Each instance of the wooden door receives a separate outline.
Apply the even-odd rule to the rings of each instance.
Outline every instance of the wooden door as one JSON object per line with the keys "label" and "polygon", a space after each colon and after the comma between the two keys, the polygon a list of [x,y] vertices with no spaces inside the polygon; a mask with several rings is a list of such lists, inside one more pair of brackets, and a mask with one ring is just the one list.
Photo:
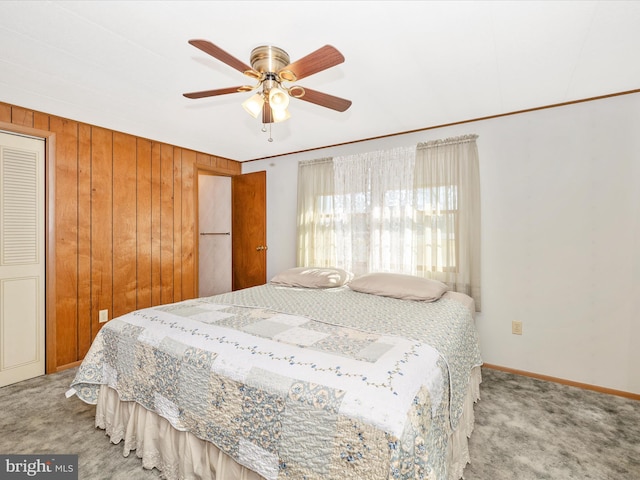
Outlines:
{"label": "wooden door", "polygon": [[44,208],[45,202],[44,159],[44,140],[4,133],[0,133],[0,387],[40,375],[45,374],[45,257]]}
{"label": "wooden door", "polygon": [[267,253],[266,238],[266,171],[261,171],[232,177],[232,249],[233,289],[237,290],[259,285],[266,283],[266,257]]}

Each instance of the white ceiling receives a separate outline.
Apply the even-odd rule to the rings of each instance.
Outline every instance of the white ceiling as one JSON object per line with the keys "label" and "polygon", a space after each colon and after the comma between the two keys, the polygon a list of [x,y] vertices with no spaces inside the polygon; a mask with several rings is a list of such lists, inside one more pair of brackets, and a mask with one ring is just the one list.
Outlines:
{"label": "white ceiling", "polygon": [[[0,1],[0,101],[241,161],[301,151],[547,105],[637,89],[640,85],[640,1],[270,1]],[[347,58],[344,63],[299,81],[300,85],[354,101],[344,114],[295,99],[290,106],[291,120],[273,125],[271,143],[261,124],[243,110],[240,103],[252,93],[238,93],[196,100],[185,99],[181,93],[252,83],[243,74],[186,43],[191,38],[207,39],[249,65],[252,48],[270,43],[284,49],[294,61],[329,43]]]}

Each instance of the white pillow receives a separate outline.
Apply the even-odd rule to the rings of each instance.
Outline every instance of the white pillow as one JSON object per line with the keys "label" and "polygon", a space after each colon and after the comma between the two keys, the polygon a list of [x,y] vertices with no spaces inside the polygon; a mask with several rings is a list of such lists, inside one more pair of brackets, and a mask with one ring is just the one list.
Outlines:
{"label": "white pillow", "polygon": [[271,283],[279,285],[294,287],[317,288],[330,288],[343,286],[353,278],[353,274],[345,270],[338,268],[295,267],[279,273],[271,279]]}
{"label": "white pillow", "polygon": [[359,292],[402,299],[430,302],[438,300],[448,289],[447,285],[439,281],[410,275],[391,273],[372,273],[365,274],[354,279],[349,283],[349,288]]}

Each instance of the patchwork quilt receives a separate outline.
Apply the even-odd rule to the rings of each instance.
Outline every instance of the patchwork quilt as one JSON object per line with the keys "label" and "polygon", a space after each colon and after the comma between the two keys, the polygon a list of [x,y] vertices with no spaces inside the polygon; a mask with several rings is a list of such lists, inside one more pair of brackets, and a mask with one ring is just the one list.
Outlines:
{"label": "patchwork quilt", "polygon": [[116,389],[122,401],[134,401],[167,419],[175,428],[211,442],[229,456],[267,479],[446,479],[446,439],[459,421],[471,369],[481,364],[478,341],[470,310],[456,301],[443,298],[433,303],[400,300],[355,292],[345,287],[325,290],[288,288],[269,284],[235,292],[139,310],[108,322],[100,331],[71,384],[81,400],[95,405],[101,384]]}

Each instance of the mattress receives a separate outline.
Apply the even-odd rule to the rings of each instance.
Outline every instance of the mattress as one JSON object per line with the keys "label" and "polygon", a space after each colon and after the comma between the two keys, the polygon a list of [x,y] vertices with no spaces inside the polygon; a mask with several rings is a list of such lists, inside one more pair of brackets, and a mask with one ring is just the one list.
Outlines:
{"label": "mattress", "polygon": [[[127,440],[127,432],[138,432],[136,419],[175,432],[173,456],[192,452],[196,459],[181,465],[153,440],[158,430],[136,433],[125,442],[125,452],[135,448],[144,465],[159,468],[167,478],[237,478],[226,472],[228,464],[249,478],[256,474],[265,479],[426,478],[442,480],[459,477],[468,458],[465,441],[473,426],[473,401],[478,398],[480,354],[470,303],[447,297],[430,303],[394,299],[355,292],[346,287],[326,289],[287,288],[269,284],[232,293],[139,310],[110,321],[101,329],[71,385],[77,396],[87,403],[98,404],[96,423],[110,434],[112,441]],[[151,461],[143,461],[151,443]]]}

